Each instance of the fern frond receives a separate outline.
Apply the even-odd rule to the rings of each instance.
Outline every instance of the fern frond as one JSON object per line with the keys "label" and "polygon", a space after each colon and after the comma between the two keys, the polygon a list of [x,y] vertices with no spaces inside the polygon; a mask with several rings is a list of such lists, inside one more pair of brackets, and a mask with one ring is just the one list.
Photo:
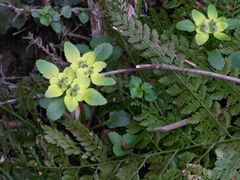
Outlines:
{"label": "fern frond", "polygon": [[159,40],[159,36],[156,30],[151,30],[147,24],[143,24],[138,20],[133,19],[135,18],[128,19],[127,15],[122,14],[115,11],[110,10],[109,12],[111,16],[113,23],[114,28],[118,31],[124,36],[128,36],[128,42],[132,44],[138,51],[141,51],[141,56],[145,58],[150,58],[153,63],[162,62],[170,64],[172,64],[172,63],[176,56],[175,48],[173,43],[165,42],[164,43]]}
{"label": "fern frond", "polygon": [[99,137],[92,132],[91,132],[82,124],[78,121],[66,121],[62,123],[73,135],[79,141],[81,146],[86,150],[85,154],[81,157],[85,158],[89,158],[93,161],[103,161],[106,159],[106,155],[105,155],[102,141],[99,138]]}
{"label": "fern frond", "polygon": [[57,146],[62,148],[67,155],[76,155],[80,154],[80,150],[79,149],[69,137],[66,133],[65,135],[56,129],[52,128],[48,126],[44,126],[41,128],[43,128],[45,135],[44,137],[47,142],[51,144],[55,144]]}
{"label": "fern frond", "polygon": [[234,9],[232,13],[232,16],[236,18],[239,17],[240,13],[240,0],[235,0]]}

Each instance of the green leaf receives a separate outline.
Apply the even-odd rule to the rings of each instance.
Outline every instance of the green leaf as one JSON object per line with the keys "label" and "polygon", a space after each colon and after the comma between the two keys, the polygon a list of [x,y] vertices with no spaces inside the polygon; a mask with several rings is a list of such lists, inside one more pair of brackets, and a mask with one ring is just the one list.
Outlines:
{"label": "green leaf", "polygon": [[96,56],[96,60],[99,61],[104,61],[110,57],[113,51],[113,48],[111,44],[107,43],[104,43],[100,45],[95,48],[94,51]]}
{"label": "green leaf", "polygon": [[123,143],[124,143],[131,146],[132,145],[136,144],[139,140],[139,137],[136,135],[132,135],[128,133],[124,134],[122,137],[123,139]]}
{"label": "green leaf", "polygon": [[121,157],[119,156],[123,156],[129,153],[131,151],[128,151],[124,150],[121,144],[114,144],[113,149],[113,151],[115,155]]}
{"label": "green leaf", "polygon": [[59,98],[49,104],[48,108],[47,109],[47,115],[48,119],[52,120],[56,120],[60,118],[64,113],[65,111],[65,107],[63,98]]}
{"label": "green leaf", "polygon": [[71,42],[67,41],[64,43],[64,50],[65,56],[68,62],[73,63],[73,62],[77,62],[77,61],[80,57],[80,53],[76,46],[74,46]]}
{"label": "green leaf", "polygon": [[107,103],[107,101],[99,92],[92,88],[88,88],[90,89],[85,90],[84,96],[83,97],[85,102],[90,105],[92,106],[103,105]]}
{"label": "green leaf", "polygon": [[57,22],[53,22],[52,24],[51,22],[51,26],[56,33],[60,33],[62,29],[62,27],[61,23]]}
{"label": "green leaf", "polygon": [[89,21],[89,17],[85,12],[81,12],[78,17],[79,17],[80,22],[83,24],[87,23]]}
{"label": "green leaf", "polygon": [[214,35],[214,37],[220,40],[227,41],[229,41],[231,39],[230,36],[229,36],[224,33],[220,32],[216,32],[212,34]]}
{"label": "green leaf", "polygon": [[39,100],[39,104],[42,108],[47,109],[50,103],[58,99],[59,98],[47,98],[45,97]]}
{"label": "green leaf", "polygon": [[46,16],[41,16],[40,21],[40,23],[46,26],[49,26],[50,24],[53,20],[51,16],[49,15],[44,15]]}
{"label": "green leaf", "polygon": [[191,14],[194,21],[197,26],[199,26],[206,18],[204,14],[197,10],[193,9]]}
{"label": "green leaf", "polygon": [[222,70],[224,67],[225,63],[224,59],[222,55],[219,51],[215,50],[213,52],[212,50],[209,54],[208,52],[208,60],[212,67],[213,67],[217,70]]}
{"label": "green leaf", "polygon": [[128,125],[130,120],[130,115],[124,111],[122,110],[120,111],[116,111],[110,112],[109,118],[106,122],[106,124],[109,128],[124,127]]}
{"label": "green leaf", "polygon": [[146,101],[151,102],[152,102],[158,98],[156,97],[158,97],[156,92],[152,90],[150,92],[146,93],[145,92],[144,98]]}
{"label": "green leaf", "polygon": [[216,8],[213,4],[209,4],[208,6],[208,10],[207,13],[209,18],[212,19],[216,19],[218,17],[218,13]]}
{"label": "green leaf", "polygon": [[108,136],[110,140],[113,145],[116,144],[121,144],[122,140],[122,136],[120,135],[116,132],[111,132],[107,134],[109,135]]}
{"label": "green leaf", "polygon": [[44,77],[47,79],[49,79],[53,77],[55,77],[59,74],[59,70],[58,70],[57,66],[45,60],[42,60],[40,59],[36,61],[36,66],[38,70],[43,76]]}
{"label": "green leaf", "polygon": [[111,40],[108,36],[104,35],[102,36],[96,37],[91,40],[90,42],[90,46],[93,50],[94,49],[98,46],[104,43],[110,43],[111,41]]}
{"label": "green leaf", "polygon": [[143,96],[143,92],[141,88],[139,87],[134,87],[136,88],[131,88],[130,92],[131,96],[132,99],[137,98],[142,98]]}
{"label": "green leaf", "polygon": [[42,10],[43,13],[48,14],[52,9],[53,8],[49,5],[48,5],[44,6],[44,8]]}
{"label": "green leaf", "polygon": [[119,59],[123,53],[123,51],[121,47],[119,46],[115,46],[114,48],[113,46],[113,50],[112,54],[109,59],[115,61]]}
{"label": "green leaf", "polygon": [[62,15],[66,18],[70,18],[72,14],[71,7],[67,5],[67,6],[62,7],[61,11],[61,15]]}
{"label": "green leaf", "polygon": [[142,83],[142,81],[139,77],[135,76],[131,76],[130,85],[129,83],[130,87],[130,88],[137,87],[141,85]]}
{"label": "green leaf", "polygon": [[34,9],[31,13],[32,17],[37,18],[41,17],[40,16],[40,15],[39,11],[35,10]]}
{"label": "green leaf", "polygon": [[54,11],[51,11],[51,15],[53,19],[54,22],[56,22],[60,20],[60,16],[61,16],[58,12]]}
{"label": "green leaf", "polygon": [[92,75],[91,78],[93,84],[101,86],[111,86],[115,84],[116,84],[116,82],[113,78],[109,77],[106,77],[100,74],[98,76],[98,74],[96,75]]}
{"label": "green leaf", "polygon": [[235,51],[237,52],[232,52],[234,53],[230,54],[228,58],[230,59],[233,66],[239,68],[240,68],[240,51]]}
{"label": "green leaf", "polygon": [[195,39],[198,46],[199,44],[199,46],[202,45],[207,42],[209,38],[209,34],[203,33],[198,33],[195,35]]}
{"label": "green leaf", "polygon": [[191,32],[195,31],[195,27],[196,28],[194,24],[189,20],[183,20],[179,22],[178,22],[176,26],[177,29],[179,30]]}
{"label": "green leaf", "polygon": [[152,89],[153,88],[151,84],[146,82],[145,82],[141,85],[141,89],[146,93],[150,92]]}
{"label": "green leaf", "polygon": [[238,27],[240,27],[240,20],[238,19],[228,18],[227,21],[228,27],[227,28],[231,30],[236,29]]}
{"label": "green leaf", "polygon": [[90,51],[90,48],[85,44],[76,44],[75,46],[77,47],[80,52],[80,54],[84,54]]}

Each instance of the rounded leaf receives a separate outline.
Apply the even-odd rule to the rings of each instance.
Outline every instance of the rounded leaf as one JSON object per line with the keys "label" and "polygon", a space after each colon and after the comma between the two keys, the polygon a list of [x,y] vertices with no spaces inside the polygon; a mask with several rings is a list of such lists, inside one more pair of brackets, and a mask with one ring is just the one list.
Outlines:
{"label": "rounded leaf", "polygon": [[110,86],[116,84],[116,83],[114,79],[109,77],[105,77],[104,75],[97,73],[93,74],[91,76],[92,83],[96,85],[103,86]]}
{"label": "rounded leaf", "polygon": [[45,97],[51,98],[54,97],[58,97],[62,95],[63,93],[63,91],[56,85],[50,85],[45,93]]}
{"label": "rounded leaf", "polygon": [[228,20],[227,18],[228,29],[232,30],[233,29],[238,28],[236,27],[240,27],[240,20],[238,19],[229,18]]}
{"label": "rounded leaf", "polygon": [[107,100],[103,97],[101,93],[100,93],[94,89],[92,88],[88,88],[90,89],[86,89],[83,96],[84,101],[88,104],[92,106],[103,105],[107,103]]}
{"label": "rounded leaf", "polygon": [[62,7],[61,11],[61,15],[62,15],[66,18],[70,18],[72,13],[71,8],[71,7],[67,5],[67,6]]}
{"label": "rounded leaf", "polygon": [[204,14],[199,11],[194,9],[194,11],[193,9],[191,15],[192,13],[192,17],[196,25],[199,26],[206,18]]}
{"label": "rounded leaf", "polygon": [[96,62],[93,64],[94,72],[101,72],[107,65],[105,62],[99,61],[97,62]]}
{"label": "rounded leaf", "polygon": [[200,45],[198,46],[202,45],[207,42],[209,38],[209,34],[203,33],[197,33],[195,37],[195,38],[197,45]]}
{"label": "rounded leaf", "polygon": [[95,53],[92,51],[85,53],[82,57],[83,60],[86,61],[86,62],[88,66],[92,66],[95,61],[96,57]]}
{"label": "rounded leaf", "polygon": [[219,51],[215,50],[211,52],[208,54],[208,60],[212,67],[213,67],[217,70],[222,70],[225,64],[225,63],[224,59],[222,55]]}
{"label": "rounded leaf", "polygon": [[121,144],[122,140],[122,136],[116,132],[112,132],[108,133],[108,136],[112,144]]}
{"label": "rounded leaf", "polygon": [[51,26],[56,33],[60,33],[62,29],[62,27],[61,23],[57,22],[53,22],[52,24],[51,22]]}
{"label": "rounded leaf", "polygon": [[218,17],[218,13],[216,8],[213,4],[209,4],[207,13],[209,18],[212,19],[216,19]]}
{"label": "rounded leaf", "polygon": [[38,70],[43,76],[44,77],[47,79],[50,79],[57,76],[59,74],[59,70],[58,70],[57,66],[52,63],[48,62],[49,61],[39,59],[39,60],[36,61],[36,66]]}
{"label": "rounded leaf", "polygon": [[80,22],[83,24],[87,23],[89,21],[89,17],[85,12],[81,12],[78,17],[79,17]]}
{"label": "rounded leaf", "polygon": [[220,32],[216,32],[212,35],[214,35],[214,37],[220,40],[226,41],[231,39],[230,36],[229,36],[224,33]]}
{"label": "rounded leaf", "polygon": [[48,119],[52,120],[56,120],[60,118],[63,114],[65,111],[65,107],[63,98],[59,98],[50,103],[47,109],[47,115]]}
{"label": "rounded leaf", "polygon": [[149,102],[151,102],[155,101],[158,97],[157,93],[155,91],[151,90],[151,91],[147,93],[144,95],[144,99]]}
{"label": "rounded leaf", "polygon": [[121,157],[119,156],[123,156],[129,153],[131,151],[128,151],[124,150],[121,144],[115,144],[113,147],[113,151],[115,155]]}
{"label": "rounded leaf", "polygon": [[78,106],[78,102],[76,98],[71,96],[66,95],[64,98],[64,102],[69,112],[73,112]]}
{"label": "rounded leaf", "polygon": [[133,87],[135,88],[131,88],[130,92],[131,96],[132,99],[137,98],[142,98],[143,96],[143,92],[141,88],[139,87]]}
{"label": "rounded leaf", "polygon": [[110,128],[123,127],[128,125],[130,120],[130,115],[126,112],[122,110],[120,111],[116,111],[110,112],[109,118],[106,122],[106,125]]}
{"label": "rounded leaf", "polygon": [[97,62],[98,61],[104,61],[110,57],[113,51],[113,48],[111,44],[107,43],[104,43],[100,45],[95,48],[94,50]]}
{"label": "rounded leaf", "polygon": [[130,88],[137,87],[141,85],[142,83],[142,81],[139,77],[135,76],[131,76],[130,84]]}
{"label": "rounded leaf", "polygon": [[64,43],[64,50],[65,56],[68,62],[73,63],[73,62],[77,63],[77,62],[80,57],[80,53],[78,49],[76,49],[78,48],[74,46],[71,42],[68,41]]}
{"label": "rounded leaf", "polygon": [[191,32],[195,31],[195,27],[196,28],[194,24],[189,20],[184,20],[179,22],[178,22],[176,26],[177,29],[179,30]]}
{"label": "rounded leaf", "polygon": [[240,51],[235,51],[237,52],[234,52],[231,54],[230,55],[228,58],[230,59],[233,66],[239,68],[240,68]]}

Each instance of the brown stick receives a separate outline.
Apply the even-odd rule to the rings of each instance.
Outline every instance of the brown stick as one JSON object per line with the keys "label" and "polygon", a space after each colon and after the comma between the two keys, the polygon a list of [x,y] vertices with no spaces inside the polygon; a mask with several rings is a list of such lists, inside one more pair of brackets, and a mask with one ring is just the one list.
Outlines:
{"label": "brown stick", "polygon": [[142,65],[137,65],[136,68],[121,69],[112,71],[109,71],[102,74],[107,75],[113,75],[125,73],[129,73],[146,70],[164,70],[182,72],[196,74],[212,77],[225,80],[225,81],[229,81],[234,82],[238,84],[240,84],[240,79],[238,78],[233,77],[225,75],[207,71],[194,69],[187,68],[183,68],[171,65],[163,64],[140,64]]}
{"label": "brown stick", "polygon": [[170,124],[160,127],[154,128],[153,131],[164,132],[168,132],[172,130],[187,126],[188,124],[189,126],[189,123],[187,119],[183,119],[185,120],[181,120],[177,122]]}

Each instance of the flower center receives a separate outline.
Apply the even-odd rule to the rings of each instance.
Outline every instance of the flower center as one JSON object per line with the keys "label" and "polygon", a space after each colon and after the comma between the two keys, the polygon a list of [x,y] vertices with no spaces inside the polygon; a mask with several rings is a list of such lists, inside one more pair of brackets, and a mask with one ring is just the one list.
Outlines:
{"label": "flower center", "polygon": [[94,71],[94,68],[92,67],[88,68],[88,70],[83,74],[87,75],[91,75]]}
{"label": "flower center", "polygon": [[205,33],[208,33],[209,31],[209,24],[205,21],[201,23],[199,27],[201,29],[199,30]]}
{"label": "flower center", "polygon": [[202,32],[210,34],[216,32],[218,28],[217,27],[217,22],[215,20],[211,19],[207,19],[201,23],[199,27]]}
{"label": "flower center", "polygon": [[68,82],[68,78],[66,77],[61,78],[58,82],[58,86],[61,88],[64,88],[62,87],[66,86],[67,82]]}
{"label": "flower center", "polygon": [[87,68],[89,66],[85,63],[87,62],[81,61],[79,63],[79,68]]}
{"label": "flower center", "polygon": [[217,25],[216,21],[212,20],[210,20],[209,24],[210,32],[216,32],[217,30]]}
{"label": "flower center", "polygon": [[76,84],[72,89],[70,93],[71,96],[77,96],[78,92],[80,89],[78,85]]}

